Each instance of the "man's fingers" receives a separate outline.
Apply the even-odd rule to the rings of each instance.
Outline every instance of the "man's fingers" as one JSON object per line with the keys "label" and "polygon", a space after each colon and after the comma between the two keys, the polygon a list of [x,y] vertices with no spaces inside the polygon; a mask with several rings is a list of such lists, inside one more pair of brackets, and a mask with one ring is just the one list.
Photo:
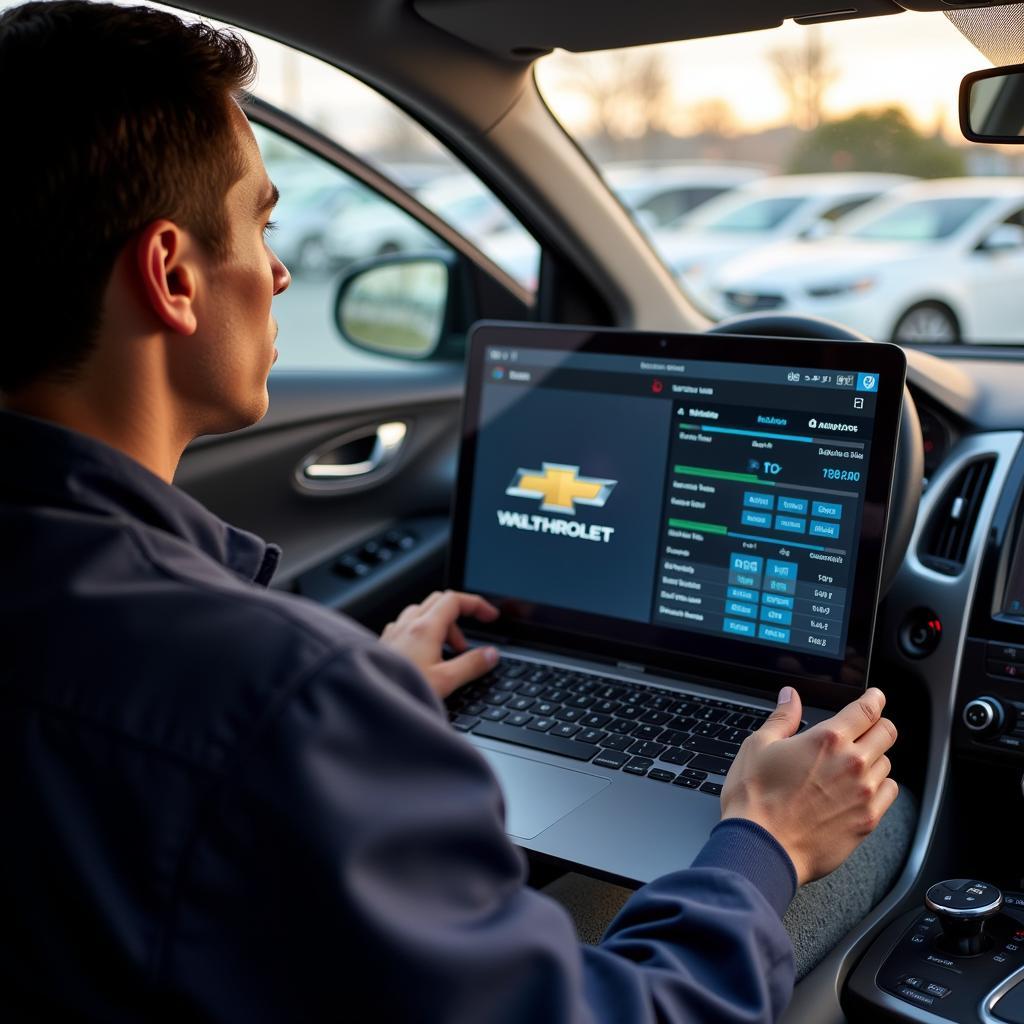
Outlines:
{"label": "man's fingers", "polygon": [[891,763],[888,757],[884,754],[865,771],[864,781],[869,785],[877,788],[888,776],[891,770]]}
{"label": "man's fingers", "polygon": [[446,640],[450,647],[457,652],[465,652],[468,648],[468,644],[462,631],[456,623],[452,623],[448,630]]}
{"label": "man's fingers", "polygon": [[395,621],[395,625],[403,625],[420,613],[422,605],[417,604],[413,604],[406,607],[399,615]]}
{"label": "man's fingers", "polygon": [[444,699],[460,686],[483,675],[497,663],[498,653],[494,647],[481,647],[472,649],[448,661],[439,664],[432,669],[430,674],[435,684],[435,690]]}
{"label": "man's fingers", "polygon": [[857,740],[879,721],[885,702],[885,696],[878,688],[869,688],[862,696],[845,707],[832,718],[816,727],[834,730],[849,740]]}
{"label": "man's fingers", "polygon": [[422,606],[423,614],[430,617],[435,621],[443,624],[443,633],[447,634],[449,625],[462,616],[471,616],[486,622],[494,620],[500,614],[497,608],[478,595],[454,591],[447,591],[440,595],[439,599],[427,606],[431,601],[430,597]]}
{"label": "man's fingers", "polygon": [[870,831],[876,827],[897,797],[899,792],[899,788],[896,782],[890,778],[886,778],[880,785],[869,807],[869,819]]}
{"label": "man's fingers", "polygon": [[448,591],[433,591],[419,606],[420,611],[425,612],[431,609],[447,596]]}
{"label": "man's fingers", "polygon": [[793,735],[799,726],[802,712],[802,703],[799,695],[793,687],[787,686],[780,691],[777,707],[758,730],[757,734],[764,739],[771,740],[779,740]]}
{"label": "man's fingers", "polygon": [[887,718],[881,718],[862,735],[855,743],[855,749],[865,757],[867,764],[872,764],[894,744],[897,737],[896,727]]}

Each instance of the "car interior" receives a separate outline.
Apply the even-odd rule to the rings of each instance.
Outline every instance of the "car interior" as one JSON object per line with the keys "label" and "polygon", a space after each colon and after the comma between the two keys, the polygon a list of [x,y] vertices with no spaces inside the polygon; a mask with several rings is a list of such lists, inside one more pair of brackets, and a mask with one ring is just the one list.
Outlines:
{"label": "car interior", "polygon": [[[713,324],[688,299],[640,226],[606,185],[593,161],[558,120],[538,85],[536,64],[553,50],[580,54],[681,40],[734,39],[794,22],[806,27],[922,17],[953,24],[978,50],[975,70],[1024,59],[1024,5],[947,3],[942,0],[866,0],[829,6],[816,0],[727,0],[711,5],[565,0],[293,0],[211,0],[188,5],[192,12],[278,42],[342,70],[397,107],[486,185],[532,238],[536,267],[525,273],[417,199],[413,189],[320,126],[258,98],[247,109],[267,155],[264,132],[343,172],[437,238],[436,249],[396,252],[383,243],[323,282],[325,321],[340,345],[366,357],[349,365],[289,365],[285,351],[296,329],[282,322],[282,366],[270,376],[271,410],[262,422],[234,435],[199,438],[184,455],[176,482],[223,518],[280,544],[285,552],[274,586],[308,597],[379,630],[405,606],[443,585],[459,442],[467,333],[477,320],[749,335],[761,339],[865,339],[856,327],[798,311],[758,310]],[[892,754],[893,774],[918,807],[908,847],[886,890],[800,981],[784,1020],[791,1022],[955,1021],[1024,1023],[1024,863],[1021,858],[1024,750],[1024,361],[1012,345],[992,346],[981,336],[968,345],[906,345],[907,374],[870,683],[883,687],[900,739]],[[1024,108],[1019,74],[969,82],[961,108],[966,133],[982,147],[1018,143]],[[531,883],[545,885],[574,867],[534,857]],[[1024,344],[1020,289],[1007,297]],[[362,314],[385,307],[383,332]],[[941,86],[955,99],[961,78],[954,74]]]}

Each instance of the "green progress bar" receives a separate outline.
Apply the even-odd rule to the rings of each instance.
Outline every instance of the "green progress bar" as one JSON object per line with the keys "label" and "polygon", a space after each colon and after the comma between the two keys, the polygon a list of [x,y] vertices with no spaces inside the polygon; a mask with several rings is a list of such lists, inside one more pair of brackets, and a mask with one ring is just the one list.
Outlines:
{"label": "green progress bar", "polygon": [[701,523],[701,522],[671,518],[668,520],[669,526],[676,528],[693,530],[701,532],[724,535],[728,534],[728,527],[716,524]]}
{"label": "green progress bar", "polygon": [[752,474],[739,473],[708,468],[703,468],[675,465],[674,470],[677,474],[727,480],[769,486],[775,486],[776,482],[764,480]]}

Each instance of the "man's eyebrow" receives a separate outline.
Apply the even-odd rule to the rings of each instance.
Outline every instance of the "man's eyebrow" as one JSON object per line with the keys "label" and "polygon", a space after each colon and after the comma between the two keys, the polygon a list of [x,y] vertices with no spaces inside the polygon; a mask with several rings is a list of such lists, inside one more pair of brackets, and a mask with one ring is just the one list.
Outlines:
{"label": "man's eyebrow", "polygon": [[278,202],[280,198],[280,192],[276,185],[270,184],[270,188],[259,203],[257,209],[257,214],[262,214],[272,209]]}

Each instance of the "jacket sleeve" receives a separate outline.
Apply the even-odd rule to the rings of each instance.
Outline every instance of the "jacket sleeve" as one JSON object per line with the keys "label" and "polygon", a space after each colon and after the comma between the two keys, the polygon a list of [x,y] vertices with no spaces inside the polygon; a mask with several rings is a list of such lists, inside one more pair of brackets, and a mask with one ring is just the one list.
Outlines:
{"label": "jacket sleeve", "polygon": [[449,728],[440,705],[412,666],[376,645],[335,654],[286,694],[221,782],[210,790],[207,810],[180,870],[176,899],[159,942],[158,976],[164,991],[183,993],[168,1009],[180,1019],[257,1022],[338,1020],[372,1024],[559,1024],[573,1022],[768,1022],[778,1016],[792,989],[792,954],[779,918],[792,892],[788,857],[755,826],[722,823],[693,869],[667,876],[641,889],[624,907],[600,947],[583,949],[563,908],[524,885],[523,857],[504,835],[502,795],[482,756]]}

